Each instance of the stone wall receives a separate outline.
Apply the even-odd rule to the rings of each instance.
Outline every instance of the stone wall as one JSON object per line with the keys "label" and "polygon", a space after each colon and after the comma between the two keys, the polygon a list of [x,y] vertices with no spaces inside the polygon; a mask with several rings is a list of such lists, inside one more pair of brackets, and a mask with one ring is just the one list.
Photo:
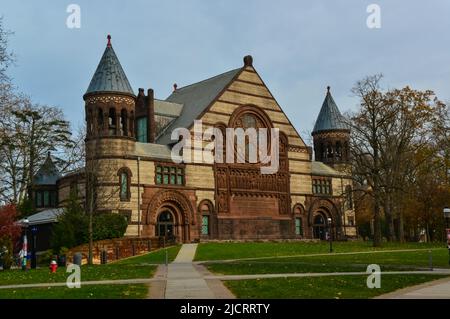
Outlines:
{"label": "stone wall", "polygon": [[[107,251],[107,260],[108,262],[139,255],[147,253],[172,244],[172,242],[166,242],[155,237],[139,238],[129,238],[125,237],[116,239],[104,240],[94,242],[93,251],[93,264],[101,264],[101,251]],[[68,262],[72,262],[75,253],[82,253],[82,263],[84,264],[88,263],[89,244],[84,244],[73,248],[72,247],[66,255]]]}

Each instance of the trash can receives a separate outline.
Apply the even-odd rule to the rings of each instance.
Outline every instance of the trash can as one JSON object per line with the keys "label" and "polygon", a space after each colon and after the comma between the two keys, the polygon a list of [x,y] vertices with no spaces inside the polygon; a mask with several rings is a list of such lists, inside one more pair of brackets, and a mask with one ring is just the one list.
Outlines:
{"label": "trash can", "polygon": [[106,250],[102,250],[101,253],[100,260],[101,258],[101,264],[107,264],[107,252]]}
{"label": "trash can", "polygon": [[59,267],[65,267],[66,265],[66,255],[58,255],[57,263]]}
{"label": "trash can", "polygon": [[82,254],[78,252],[73,255],[73,263],[79,266],[81,266],[82,262]]}

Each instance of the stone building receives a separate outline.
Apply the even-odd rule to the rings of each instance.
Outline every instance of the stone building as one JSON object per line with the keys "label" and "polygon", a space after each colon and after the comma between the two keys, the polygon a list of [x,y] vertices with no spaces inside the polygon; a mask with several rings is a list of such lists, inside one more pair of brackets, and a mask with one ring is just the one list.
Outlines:
{"label": "stone building", "polygon": [[[352,205],[352,183],[349,175],[349,130],[342,121],[342,117],[328,89],[313,131],[315,161],[312,149],[306,145],[254,67],[252,57],[246,55],[243,66],[202,81],[183,87],[174,86],[173,92],[166,100],[155,99],[153,89],[133,91],[108,38],[108,43],[84,97],[86,124],[86,168],[58,178],[55,182],[59,206],[63,206],[71,194],[95,206],[95,212],[113,212],[125,215],[129,223],[126,236],[175,236],[181,242],[214,239],[282,239],[325,238],[329,228],[335,240],[356,236],[354,211]],[[279,128],[279,170],[273,174],[261,174],[262,163],[175,163],[171,156],[172,147],[179,141],[170,139],[174,129],[183,127],[193,132],[194,120],[201,120],[204,130],[213,127],[218,128],[226,135],[226,128]],[[208,143],[200,141],[201,149]],[[192,145],[196,137],[192,132]]]}

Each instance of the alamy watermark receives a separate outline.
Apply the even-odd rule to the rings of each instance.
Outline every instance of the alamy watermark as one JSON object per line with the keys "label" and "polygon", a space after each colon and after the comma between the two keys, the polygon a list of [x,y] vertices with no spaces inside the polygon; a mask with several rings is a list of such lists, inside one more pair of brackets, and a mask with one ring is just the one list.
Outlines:
{"label": "alamy watermark", "polygon": [[[194,136],[191,135],[191,130],[184,128],[178,128],[172,131],[171,138],[174,141],[178,141],[173,147],[171,153],[172,160],[176,163],[205,163],[209,164],[220,163],[258,163],[262,164],[260,170],[262,174],[274,174],[278,172],[279,166],[279,128],[273,128],[269,129],[265,128],[226,128],[225,142],[222,129],[210,127],[203,131],[202,120],[195,120],[193,130]],[[268,149],[270,145],[270,153]]]}
{"label": "alamy watermark", "polygon": [[71,4],[67,6],[66,13],[70,13],[66,20],[66,24],[67,28],[72,29],[77,28],[77,29],[81,28],[81,9],[79,5],[77,4]]}
{"label": "alamy watermark", "polygon": [[366,272],[368,274],[370,274],[367,279],[366,283],[368,288],[371,289],[376,288],[380,288],[381,286],[381,269],[379,265],[375,264],[370,264],[372,265],[368,265]]}
{"label": "alamy watermark", "polygon": [[69,264],[67,267],[66,272],[71,274],[67,277],[66,284],[66,286],[71,289],[74,288],[81,288],[81,268],[79,265],[75,264]]}
{"label": "alamy watermark", "polygon": [[377,4],[371,4],[367,6],[366,11],[369,15],[366,20],[366,24],[369,29],[380,29],[381,27],[381,9],[379,5]]}

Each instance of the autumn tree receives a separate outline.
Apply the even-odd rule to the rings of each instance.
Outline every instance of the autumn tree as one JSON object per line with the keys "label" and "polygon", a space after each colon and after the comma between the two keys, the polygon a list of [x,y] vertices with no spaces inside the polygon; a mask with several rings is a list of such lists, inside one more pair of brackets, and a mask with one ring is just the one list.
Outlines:
{"label": "autumn tree", "polygon": [[[349,124],[351,128],[351,148],[353,164],[353,174],[360,187],[360,191],[372,197],[373,211],[374,246],[380,245],[382,233],[381,229],[382,215],[386,223],[386,231],[388,240],[404,239],[404,232],[403,199],[411,195],[407,186],[407,179],[413,175],[426,161],[414,161],[416,155],[426,148],[437,151],[436,134],[446,125],[443,115],[448,111],[445,104],[438,100],[433,92],[429,90],[423,91],[414,90],[408,87],[401,89],[383,90],[380,86],[382,75],[375,75],[366,78],[356,84],[352,91],[360,100],[360,109],[349,117]],[[398,233],[395,233],[394,220],[397,220]],[[440,136],[439,140],[446,140]]]}
{"label": "autumn tree", "polygon": [[16,222],[17,211],[15,206],[11,204],[1,207],[0,208],[0,249],[2,262],[5,269],[10,267],[12,263],[13,259],[13,253],[14,245],[18,240],[20,236],[21,232],[21,228]]}

